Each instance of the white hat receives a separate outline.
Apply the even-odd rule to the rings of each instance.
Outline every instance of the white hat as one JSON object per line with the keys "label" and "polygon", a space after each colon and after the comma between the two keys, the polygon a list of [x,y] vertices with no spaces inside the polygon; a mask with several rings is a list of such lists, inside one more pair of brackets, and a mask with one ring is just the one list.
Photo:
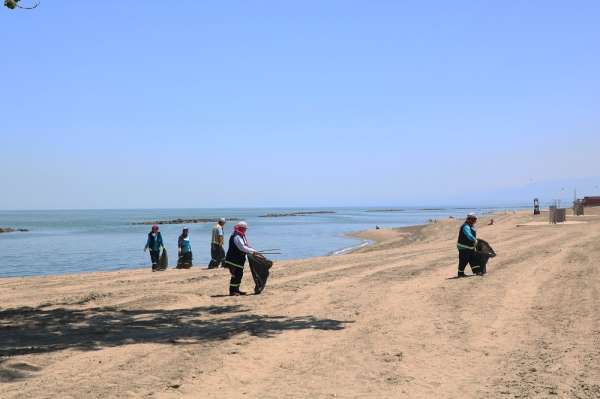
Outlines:
{"label": "white hat", "polygon": [[226,221],[226,219],[224,218],[219,218],[218,221],[220,223],[225,223]]}
{"label": "white hat", "polygon": [[246,222],[245,221],[241,221],[237,223],[237,226],[244,228],[248,228],[248,226]]}
{"label": "white hat", "polygon": [[467,219],[477,219],[477,217],[475,213],[472,212],[467,215]]}

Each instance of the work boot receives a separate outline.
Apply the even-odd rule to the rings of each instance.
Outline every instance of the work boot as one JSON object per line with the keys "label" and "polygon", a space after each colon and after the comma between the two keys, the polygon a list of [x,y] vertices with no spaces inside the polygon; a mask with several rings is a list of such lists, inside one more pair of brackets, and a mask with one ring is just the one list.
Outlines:
{"label": "work boot", "polygon": [[459,278],[464,277],[466,277],[465,273],[463,272],[465,271],[460,272],[462,271],[458,271],[457,277]]}
{"label": "work boot", "polygon": [[230,296],[241,296],[246,295],[246,292],[240,291],[232,291],[234,292],[230,292]]}

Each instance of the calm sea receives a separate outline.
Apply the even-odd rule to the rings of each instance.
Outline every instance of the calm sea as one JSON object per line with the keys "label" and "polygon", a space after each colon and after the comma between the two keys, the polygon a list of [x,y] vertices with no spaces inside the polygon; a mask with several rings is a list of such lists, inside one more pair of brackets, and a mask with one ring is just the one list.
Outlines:
{"label": "calm sea", "polygon": [[[399,212],[373,212],[374,208],[319,208],[336,213],[305,216],[270,218],[259,217],[267,213],[317,209],[280,209],[175,209],[153,210],[89,210],[33,211],[0,211],[0,227],[25,228],[31,231],[0,234],[0,277],[57,274],[139,268],[149,266],[149,255],[143,251],[149,226],[131,224],[135,222],[182,218],[241,218],[249,223],[248,237],[251,245],[258,249],[281,248],[282,255],[271,256],[274,260],[301,258],[331,254],[363,243],[363,241],[347,237],[345,233],[373,228],[377,225],[384,227],[397,227],[424,223],[431,219],[447,218],[451,216],[462,217],[469,211],[486,212],[493,209],[466,209],[456,208],[434,209],[405,208]],[[205,267],[210,259],[210,233],[212,224],[189,224],[195,266]],[[161,230],[172,264],[176,262],[177,240],[183,225],[161,225]],[[234,222],[225,225],[226,236],[230,235]]]}

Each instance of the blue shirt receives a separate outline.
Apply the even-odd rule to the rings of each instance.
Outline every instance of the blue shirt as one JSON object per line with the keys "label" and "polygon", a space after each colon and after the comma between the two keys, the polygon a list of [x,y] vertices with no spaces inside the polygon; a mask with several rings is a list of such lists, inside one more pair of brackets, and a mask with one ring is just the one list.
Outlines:
{"label": "blue shirt", "polygon": [[463,232],[467,237],[470,240],[474,242],[476,241],[476,238],[473,232],[473,231],[472,227],[467,224],[465,224],[463,228]]}
{"label": "blue shirt", "polygon": [[160,232],[158,232],[155,236],[153,233],[149,233],[146,245],[151,251],[160,251],[160,248],[164,246],[163,243],[162,237]]}
{"label": "blue shirt", "polygon": [[180,238],[179,242],[179,246],[181,249],[181,251],[182,253],[186,253],[191,252],[191,245],[189,237],[185,237],[187,238]]}

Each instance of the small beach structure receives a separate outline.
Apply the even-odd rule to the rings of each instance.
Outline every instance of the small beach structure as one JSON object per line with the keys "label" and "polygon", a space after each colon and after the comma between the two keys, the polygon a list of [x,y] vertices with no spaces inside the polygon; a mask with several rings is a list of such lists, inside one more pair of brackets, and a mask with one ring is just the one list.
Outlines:
{"label": "small beach structure", "polygon": [[549,211],[549,223],[552,224],[562,223],[566,222],[566,209],[564,208],[559,208],[556,206],[550,206]]}
{"label": "small beach structure", "polygon": [[583,216],[584,214],[584,207],[583,200],[579,199],[578,199],[574,201],[573,206],[573,215],[576,216]]}
{"label": "small beach structure", "polygon": [[540,211],[539,200],[540,199],[536,198],[534,200],[534,215],[540,215]]}

